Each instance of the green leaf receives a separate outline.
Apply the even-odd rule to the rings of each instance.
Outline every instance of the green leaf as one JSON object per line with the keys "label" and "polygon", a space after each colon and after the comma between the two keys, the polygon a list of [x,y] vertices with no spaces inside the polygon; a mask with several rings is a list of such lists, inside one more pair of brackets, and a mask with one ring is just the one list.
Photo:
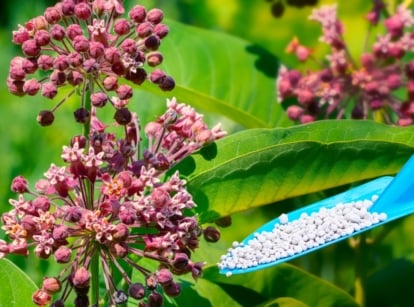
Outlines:
{"label": "green leaf", "polygon": [[281,297],[261,305],[259,306],[262,307],[306,307],[309,306],[300,301],[290,297]]}
{"label": "green leaf", "polygon": [[[178,297],[174,299],[176,306],[191,306],[204,307],[227,306],[237,307],[241,305],[224,291],[220,286],[208,280],[201,278],[194,283],[186,282],[182,280],[179,281],[182,287],[182,291]],[[170,304],[166,304],[166,306],[172,306]]]}
{"label": "green leaf", "polygon": [[33,293],[37,290],[37,288],[33,281],[19,268],[7,259],[0,259],[0,285],[1,289],[0,294],[0,306],[13,306],[17,307],[26,306],[36,306],[32,301],[32,297]]}
{"label": "green leaf", "polygon": [[188,187],[198,206],[201,221],[205,222],[237,212],[290,198],[379,176],[396,173],[414,151],[414,128],[393,127],[366,121],[341,120],[343,121],[323,121],[289,128],[267,129],[252,129],[235,134],[218,141],[182,162],[178,167],[181,173],[188,176]]}
{"label": "green leaf", "polygon": [[[356,307],[358,305],[350,295],[341,289],[326,281],[289,264],[282,264],[275,267],[243,275],[235,275],[230,277],[226,277],[218,273],[218,269],[215,267],[206,268],[204,272],[204,278],[220,285],[225,289],[230,288],[235,285],[244,287],[254,291],[266,298],[267,302],[280,298],[284,298],[289,297],[306,305],[316,307],[338,306],[345,307]],[[262,304],[266,302],[257,302],[253,305]]]}
{"label": "green leaf", "polygon": [[167,22],[171,30],[169,35],[162,43],[162,52],[165,58],[162,67],[176,80],[176,87],[173,92],[162,93],[159,88],[151,84],[143,83],[142,88],[155,94],[168,97],[175,96],[181,101],[186,102],[205,111],[223,115],[248,128],[269,127],[288,123],[284,110],[276,101],[275,86],[275,78],[278,68],[278,61],[276,57],[264,49],[236,37],[220,32],[212,31],[184,25],[171,20]]}

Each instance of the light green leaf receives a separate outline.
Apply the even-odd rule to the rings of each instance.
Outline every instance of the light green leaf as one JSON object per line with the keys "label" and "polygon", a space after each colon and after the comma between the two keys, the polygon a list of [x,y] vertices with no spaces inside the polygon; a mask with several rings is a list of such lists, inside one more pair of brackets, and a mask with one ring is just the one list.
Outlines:
{"label": "light green leaf", "polygon": [[309,306],[300,301],[290,297],[281,297],[279,298],[278,298],[269,302],[267,302],[259,306],[260,307],[305,307]]}
{"label": "light green leaf", "polygon": [[202,150],[197,154],[183,161],[178,167],[181,173],[188,176],[188,187],[198,206],[201,222],[211,221],[220,216],[224,216],[255,207],[318,191],[384,175],[396,173],[414,151],[414,128],[392,127],[368,121],[341,120],[343,121],[322,121],[290,128],[268,129],[252,129],[229,136]]}
{"label": "light green leaf", "polygon": [[177,86],[172,92],[162,93],[155,85],[143,83],[142,88],[155,94],[168,97],[175,96],[181,101],[186,102],[202,110],[223,115],[248,128],[263,127],[273,127],[288,123],[285,113],[280,105],[276,103],[275,84],[275,78],[278,68],[278,62],[276,57],[264,49],[241,39],[224,33],[188,26],[169,20],[170,34],[162,43],[162,52],[165,58],[162,66],[176,81]]}
{"label": "light green leaf", "polygon": [[33,293],[37,290],[37,288],[33,281],[19,268],[7,259],[0,259],[0,285],[1,289],[0,294],[0,307],[6,307],[36,306],[32,301],[32,297]]}

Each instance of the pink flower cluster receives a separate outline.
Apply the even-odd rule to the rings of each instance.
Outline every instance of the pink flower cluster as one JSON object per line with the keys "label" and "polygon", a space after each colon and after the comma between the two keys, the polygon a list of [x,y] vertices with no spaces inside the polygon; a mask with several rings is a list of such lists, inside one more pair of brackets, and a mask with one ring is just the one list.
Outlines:
{"label": "pink flower cluster", "polygon": [[[200,147],[225,135],[218,126],[210,131],[202,121],[202,117],[191,108],[174,100],[168,101],[168,110],[154,122],[148,123],[145,129],[149,142],[149,148],[140,153],[141,136],[135,113],[127,126],[121,126],[125,137],[117,138],[103,123],[91,125],[90,141],[82,136],[74,136],[69,147],[64,145],[61,157],[67,165],[59,167],[53,163],[31,190],[25,177],[19,176],[12,181],[12,191],[18,194],[17,199],[10,199],[12,209],[1,216],[2,226],[11,242],[0,241],[0,257],[10,254],[27,255],[32,247],[35,255],[41,258],[51,258],[66,266],[57,276],[45,278],[41,287],[33,296],[33,301],[40,306],[50,304],[57,293],[61,293],[59,297],[54,299],[52,306],[62,306],[73,289],[76,294],[75,306],[86,306],[89,302],[88,292],[91,284],[91,269],[93,258],[98,256],[107,295],[106,299],[111,306],[125,303],[130,297],[139,300],[139,306],[159,306],[162,301],[161,291],[166,295],[175,296],[180,293],[180,284],[174,281],[173,275],[191,273],[195,279],[201,274],[203,264],[191,261],[192,252],[198,247],[200,237],[203,233],[207,241],[217,241],[219,237],[218,231],[210,226],[204,229],[199,225],[193,211],[195,204],[178,172],[165,176],[165,171]],[[158,269],[154,272],[137,262],[140,257],[159,262]],[[117,269],[128,287],[121,290],[113,276],[113,268]],[[142,273],[142,278],[133,277],[124,269],[126,265]]]}
{"label": "pink flower cluster", "polygon": [[39,94],[49,99],[55,98],[62,87],[74,87],[51,111],[40,111],[38,121],[43,125],[50,125],[53,121],[53,112],[70,96],[78,92],[82,95],[80,108],[75,112],[75,119],[80,122],[85,122],[90,114],[88,104],[102,108],[106,103],[110,103],[117,109],[123,109],[134,94],[131,85],[120,83],[121,78],[139,86],[146,80],[156,84],[163,90],[172,90],[175,85],[174,80],[159,69],[152,69],[151,73],[147,72],[148,68],[154,68],[163,62],[163,56],[158,50],[162,40],[169,32],[168,27],[162,23],[164,13],[159,9],[146,10],[142,5],[135,5],[123,19],[125,11],[121,0],[62,0],[55,5],[46,9],[43,15],[33,18],[13,32],[13,42],[21,46],[24,56],[17,56],[11,60],[7,83],[10,92],[18,96]]}
{"label": "pink flower cluster", "polygon": [[[319,22],[322,27],[321,41],[329,45],[331,52],[323,63],[320,70],[302,72],[284,67],[280,69],[277,82],[278,100],[286,103],[288,118],[301,123],[305,123],[328,118],[352,118],[361,119],[374,118],[388,124],[410,125],[414,123],[414,61],[409,60],[409,56],[414,50],[414,33],[412,27],[414,23],[414,18],[411,11],[402,5],[398,6],[395,13],[383,20],[386,31],[385,35],[378,35],[373,44],[371,51],[365,51],[358,62],[351,57],[343,36],[343,26],[337,16],[337,5],[323,7],[312,12],[310,19]],[[302,46],[296,38],[289,46],[287,51],[296,55],[300,61],[306,61],[312,58],[312,52],[308,47]],[[385,11],[385,6],[382,1],[374,1],[374,7],[366,17],[371,26],[377,25],[381,20],[381,14]]]}

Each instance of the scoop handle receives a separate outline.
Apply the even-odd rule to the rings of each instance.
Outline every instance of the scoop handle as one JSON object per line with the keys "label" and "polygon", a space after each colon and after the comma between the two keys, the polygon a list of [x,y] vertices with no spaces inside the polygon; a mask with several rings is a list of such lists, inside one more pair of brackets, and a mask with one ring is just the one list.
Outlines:
{"label": "scoop handle", "polygon": [[399,172],[390,183],[379,196],[378,200],[374,203],[375,211],[380,212],[392,212],[402,214],[401,216],[408,211],[413,212],[414,202],[414,155],[412,155]]}

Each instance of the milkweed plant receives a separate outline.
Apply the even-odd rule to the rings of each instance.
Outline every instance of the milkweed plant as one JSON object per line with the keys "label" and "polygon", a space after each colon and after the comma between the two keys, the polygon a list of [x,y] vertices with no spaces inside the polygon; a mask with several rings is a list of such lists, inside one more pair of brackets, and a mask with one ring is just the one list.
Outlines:
{"label": "milkweed plant", "polygon": [[[307,23],[316,22],[322,26],[321,42],[327,46],[328,54],[319,59],[313,48],[301,44],[299,32],[286,47],[285,52],[297,56],[301,69],[281,64],[273,71],[272,87],[267,89],[274,100],[262,105],[265,110],[276,109],[280,117],[292,120],[289,128],[277,128],[277,122],[266,122],[271,114],[253,113],[250,100],[248,108],[233,102],[219,104],[213,109],[251,129],[227,135],[219,123],[210,128],[191,100],[182,103],[175,78],[164,69],[162,64],[181,65],[180,61],[166,56],[161,47],[175,27],[170,27],[162,9],[145,7],[137,2],[129,10],[122,0],[63,0],[45,9],[43,13],[19,25],[12,33],[11,40],[21,51],[10,60],[7,78],[8,92],[18,97],[39,96],[51,107],[39,109],[36,119],[40,126],[52,126],[67,112],[73,114],[73,124],[80,129],[62,148],[51,148],[60,152],[61,161],[53,161],[35,182],[30,182],[24,174],[17,175],[10,184],[15,197],[9,200],[10,210],[1,214],[1,227],[6,239],[0,241],[0,257],[29,256],[56,263],[59,270],[44,277],[30,298],[36,306],[163,306],[186,294],[188,281],[183,276],[191,276],[196,289],[205,267],[209,266],[206,280],[212,283],[216,304],[240,306],[301,301],[310,306],[320,305],[317,297],[302,295],[299,290],[285,293],[261,291],[251,283],[254,278],[232,280],[234,276],[219,276],[217,264],[193,259],[199,249],[208,249],[201,254],[224,254],[231,243],[219,241],[221,234],[217,227],[231,224],[231,215],[297,197],[296,205],[301,196],[395,172],[413,151],[410,126],[414,123],[414,17],[407,1],[391,9],[387,1],[373,0],[371,9],[365,17],[368,31],[358,59],[354,57],[344,36],[346,28],[339,18],[338,9],[341,4],[331,4],[313,8]],[[333,175],[322,167],[315,180],[322,185],[315,188],[306,170],[282,172],[310,155],[304,145],[298,150],[291,148],[292,144],[336,144],[322,148],[314,158],[326,162],[338,153],[351,151],[345,144],[355,142],[351,156],[358,161],[362,150],[382,149],[384,134],[395,140],[401,135],[404,140],[393,143],[386,149],[398,158],[385,169],[376,164],[332,180]],[[167,97],[164,112],[145,122],[134,106],[142,85]],[[366,275],[359,270],[355,275],[357,281],[353,290],[333,290],[334,284],[324,293],[338,306],[356,306],[365,302],[363,288]],[[283,21],[284,5],[301,6],[300,1],[278,1],[271,3],[272,14]],[[292,274],[299,274],[311,288],[320,282],[290,267],[280,266]],[[182,173],[189,161],[194,163],[199,183]],[[380,151],[375,158],[382,161],[391,157]],[[279,151],[284,148],[294,154],[288,159]],[[246,289],[257,294],[248,298],[241,294]],[[354,247],[368,242],[360,239],[351,242]],[[199,154],[203,152],[214,152],[212,159]],[[216,97],[205,102],[213,104],[223,98]],[[237,232],[236,225],[225,230]],[[360,132],[348,133],[351,126]],[[343,129],[340,135],[328,132]],[[270,184],[265,183],[267,177],[274,181]],[[240,90],[255,91],[248,86]],[[112,113],[111,120],[102,115]],[[218,221],[214,227],[206,222]],[[230,46],[234,41],[225,38]],[[338,173],[333,163],[332,172]]]}

